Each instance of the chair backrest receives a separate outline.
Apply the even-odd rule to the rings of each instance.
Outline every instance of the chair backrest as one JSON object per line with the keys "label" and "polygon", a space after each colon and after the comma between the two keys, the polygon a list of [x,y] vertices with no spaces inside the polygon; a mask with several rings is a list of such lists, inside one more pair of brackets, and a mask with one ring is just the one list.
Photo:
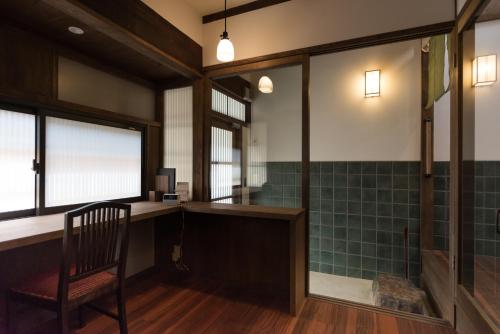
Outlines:
{"label": "chair backrest", "polygon": [[128,246],[131,206],[127,204],[108,202],[97,202],[69,212],[65,213],[65,224],[63,240],[63,253],[61,262],[58,297],[62,300],[67,297],[69,283],[80,280],[95,274],[117,267],[117,275],[121,284],[124,279]]}

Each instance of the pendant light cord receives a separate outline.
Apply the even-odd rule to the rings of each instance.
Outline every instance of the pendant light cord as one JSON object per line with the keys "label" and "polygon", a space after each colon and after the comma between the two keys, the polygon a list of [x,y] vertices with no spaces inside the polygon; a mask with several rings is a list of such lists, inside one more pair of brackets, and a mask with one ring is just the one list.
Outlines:
{"label": "pendant light cord", "polygon": [[224,24],[225,28],[224,30],[226,33],[227,29],[227,0],[225,0],[224,18]]}

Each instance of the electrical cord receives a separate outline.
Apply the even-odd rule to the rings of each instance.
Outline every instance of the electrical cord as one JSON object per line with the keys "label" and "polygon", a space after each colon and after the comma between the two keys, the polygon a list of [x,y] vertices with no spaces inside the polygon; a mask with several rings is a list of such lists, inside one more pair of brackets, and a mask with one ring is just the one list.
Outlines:
{"label": "electrical cord", "polygon": [[180,235],[179,246],[179,257],[175,262],[176,269],[182,272],[186,272],[190,271],[189,267],[184,263],[183,256],[183,243],[184,239],[185,221],[185,212],[184,207],[181,203],[180,210],[181,208],[181,214],[182,222]]}

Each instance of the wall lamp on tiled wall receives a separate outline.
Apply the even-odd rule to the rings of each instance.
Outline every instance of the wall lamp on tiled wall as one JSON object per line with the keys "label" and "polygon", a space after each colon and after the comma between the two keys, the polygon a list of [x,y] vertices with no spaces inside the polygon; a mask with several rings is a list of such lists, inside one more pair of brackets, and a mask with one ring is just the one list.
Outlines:
{"label": "wall lamp on tiled wall", "polygon": [[379,97],[380,95],[380,70],[371,70],[365,72],[365,97]]}
{"label": "wall lamp on tiled wall", "polygon": [[476,57],[473,61],[472,68],[472,83],[474,87],[486,86],[494,84],[497,80],[497,57],[496,53],[491,55],[481,56]]}

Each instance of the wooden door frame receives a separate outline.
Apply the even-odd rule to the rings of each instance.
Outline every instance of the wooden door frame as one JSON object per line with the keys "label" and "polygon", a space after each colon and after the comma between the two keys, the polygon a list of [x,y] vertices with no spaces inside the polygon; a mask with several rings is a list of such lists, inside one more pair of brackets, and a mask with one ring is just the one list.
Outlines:
{"label": "wooden door frame", "polygon": [[[308,216],[309,202],[309,177],[310,155],[310,118],[309,95],[310,67],[310,61],[308,53],[299,55],[289,56],[242,64],[238,64],[206,71],[204,79],[204,110],[202,111],[204,115],[205,132],[204,136],[205,140],[203,144],[204,148],[204,158],[203,164],[199,167],[203,169],[204,180],[203,185],[204,201],[208,200],[209,179],[210,142],[209,117],[211,110],[211,82],[214,78],[223,77],[257,71],[297,65],[301,65],[302,69],[302,174],[302,207],[306,209],[306,232],[305,239],[306,250],[309,249],[309,230],[308,226],[309,222]],[[308,281],[309,279],[308,270],[306,270],[305,284],[306,288],[306,295],[308,295],[309,286]],[[309,252],[307,250],[305,261],[307,267],[309,262]]]}
{"label": "wooden door frame", "polygon": [[480,329],[482,333],[497,333],[498,330],[487,314],[477,302],[461,284],[461,270],[463,261],[461,244],[462,236],[461,212],[462,206],[461,194],[462,188],[462,166],[463,100],[463,33],[475,23],[477,17],[491,0],[468,0],[457,18],[455,26],[452,32],[452,48],[454,55],[453,73],[450,83],[451,96],[450,143],[451,148],[450,157],[450,241],[451,250],[455,256],[454,260],[455,264],[453,274],[453,285],[452,294],[454,299],[455,315],[453,324],[459,330],[465,331],[473,329]]}

